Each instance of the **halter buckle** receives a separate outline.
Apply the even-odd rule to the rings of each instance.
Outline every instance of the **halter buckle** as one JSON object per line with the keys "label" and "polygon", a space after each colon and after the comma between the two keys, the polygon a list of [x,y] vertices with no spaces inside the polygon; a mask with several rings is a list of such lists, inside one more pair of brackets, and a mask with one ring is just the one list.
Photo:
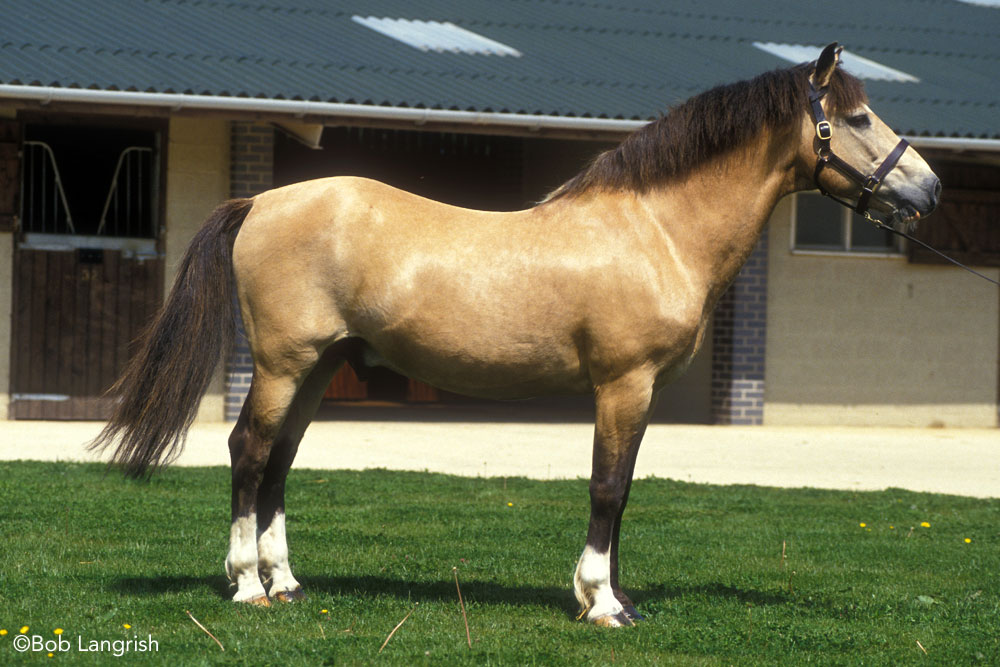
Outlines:
{"label": "halter buckle", "polygon": [[816,123],[816,133],[818,138],[822,141],[829,141],[832,137],[832,127],[828,120],[822,120]]}

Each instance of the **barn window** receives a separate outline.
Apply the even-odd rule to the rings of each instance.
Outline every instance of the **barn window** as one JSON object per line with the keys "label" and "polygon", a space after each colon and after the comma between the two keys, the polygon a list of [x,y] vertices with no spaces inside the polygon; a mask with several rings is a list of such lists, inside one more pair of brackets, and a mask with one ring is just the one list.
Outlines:
{"label": "barn window", "polygon": [[25,128],[22,149],[21,215],[22,227],[30,244],[35,235],[57,235],[92,244],[102,238],[156,239],[157,231],[157,202],[159,171],[156,156],[156,131],[113,127],[84,127],[76,125],[29,124]]}
{"label": "barn window", "polygon": [[817,193],[801,193],[794,196],[792,235],[792,247],[794,251],[847,253],[867,255],[899,255],[902,251],[900,244],[891,232],[879,229],[847,208]]}

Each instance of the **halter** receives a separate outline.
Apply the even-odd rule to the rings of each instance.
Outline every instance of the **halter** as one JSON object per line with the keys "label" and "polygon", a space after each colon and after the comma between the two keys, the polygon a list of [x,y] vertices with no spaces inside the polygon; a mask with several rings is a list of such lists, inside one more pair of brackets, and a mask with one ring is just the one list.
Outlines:
{"label": "halter", "polygon": [[[896,165],[910,144],[902,138],[885,159],[872,174],[866,176],[835,154],[831,148],[832,126],[826,118],[821,102],[827,91],[826,87],[817,91],[810,80],[810,102],[819,145],[817,152],[817,162],[814,174],[814,182],[822,194],[853,210],[857,213],[874,222],[878,222],[868,212],[871,199],[887,175]],[[861,186],[862,190],[856,205],[835,196],[824,189],[820,182],[820,174],[827,165],[834,168],[850,180]]]}

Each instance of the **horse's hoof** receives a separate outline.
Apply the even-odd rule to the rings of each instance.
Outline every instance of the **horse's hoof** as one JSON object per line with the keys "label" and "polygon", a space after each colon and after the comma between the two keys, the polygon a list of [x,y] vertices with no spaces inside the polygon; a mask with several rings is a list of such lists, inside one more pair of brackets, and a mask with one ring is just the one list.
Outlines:
{"label": "horse's hoof", "polygon": [[266,607],[270,607],[271,605],[270,599],[265,595],[261,595],[256,597],[249,599],[243,602],[252,605]]}
{"label": "horse's hoof", "polygon": [[623,611],[612,614],[608,614],[591,619],[591,622],[600,627],[618,627],[635,626],[633,620]]}
{"label": "horse's hoof", "polygon": [[639,622],[647,620],[642,614],[638,612],[636,608],[632,605],[625,605],[623,609],[623,613],[634,623]]}
{"label": "horse's hoof", "polygon": [[278,601],[286,603],[302,600],[306,598],[305,594],[301,588],[297,588],[289,591],[283,591],[273,594],[273,598]]}

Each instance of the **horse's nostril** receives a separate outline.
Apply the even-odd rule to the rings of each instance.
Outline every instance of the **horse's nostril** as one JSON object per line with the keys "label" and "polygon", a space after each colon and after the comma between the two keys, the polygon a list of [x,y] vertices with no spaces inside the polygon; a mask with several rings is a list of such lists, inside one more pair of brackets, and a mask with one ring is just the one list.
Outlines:
{"label": "horse's nostril", "polygon": [[934,180],[933,193],[931,199],[931,209],[936,208],[939,201],[942,190],[942,185],[939,179],[935,177]]}

